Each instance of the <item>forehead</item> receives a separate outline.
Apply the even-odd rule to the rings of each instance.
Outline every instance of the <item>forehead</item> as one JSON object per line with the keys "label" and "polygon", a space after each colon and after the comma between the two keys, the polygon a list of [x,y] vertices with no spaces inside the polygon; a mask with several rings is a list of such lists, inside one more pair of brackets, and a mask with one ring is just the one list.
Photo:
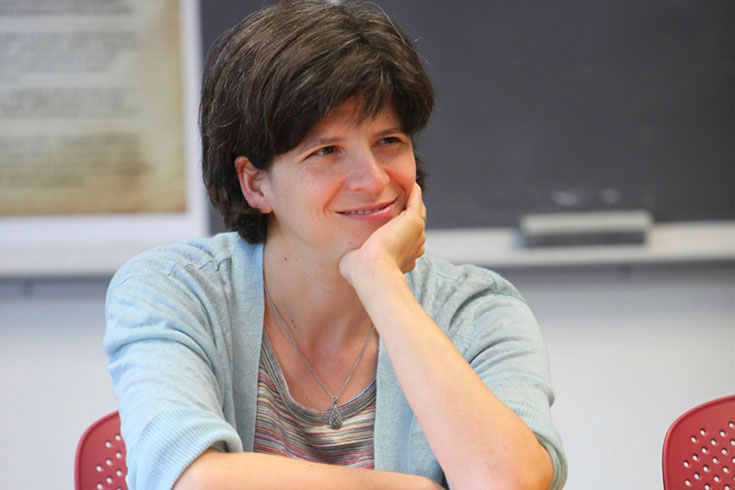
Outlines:
{"label": "forehead", "polygon": [[341,128],[353,128],[366,125],[371,126],[376,125],[382,127],[402,127],[402,123],[393,103],[390,101],[386,102],[377,112],[366,110],[362,100],[355,98],[351,98],[334,108],[323,118],[316,123],[307,133],[304,140],[308,140],[316,134],[326,131]]}

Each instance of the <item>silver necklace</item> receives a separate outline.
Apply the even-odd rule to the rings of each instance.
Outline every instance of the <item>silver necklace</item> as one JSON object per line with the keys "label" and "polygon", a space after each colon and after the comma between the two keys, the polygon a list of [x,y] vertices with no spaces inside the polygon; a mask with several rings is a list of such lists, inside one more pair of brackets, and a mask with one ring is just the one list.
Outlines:
{"label": "silver necklace", "polygon": [[279,322],[293,346],[312,375],[326,394],[329,396],[333,404],[329,411],[329,425],[334,429],[339,429],[342,425],[342,416],[338,408],[338,400],[352,376],[370,340],[375,329],[374,325],[372,325],[364,344],[342,386],[336,395],[332,395],[326,387],[308,361],[295,340],[289,328],[282,318],[271,297],[266,284],[264,283],[265,295]]}

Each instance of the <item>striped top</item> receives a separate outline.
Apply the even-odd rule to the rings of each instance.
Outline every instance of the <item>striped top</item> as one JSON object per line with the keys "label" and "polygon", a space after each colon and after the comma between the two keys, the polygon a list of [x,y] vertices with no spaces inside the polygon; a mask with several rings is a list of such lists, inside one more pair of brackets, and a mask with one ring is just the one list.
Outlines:
{"label": "striped top", "polygon": [[337,406],[344,420],[340,429],[332,429],[329,424],[329,410],[320,411],[307,408],[299,404],[292,398],[282,371],[267,335],[264,330],[259,364],[257,409],[253,452],[266,453],[323,463],[370,469],[374,469],[374,453],[373,434],[376,400],[376,384],[375,380],[356,397]]}

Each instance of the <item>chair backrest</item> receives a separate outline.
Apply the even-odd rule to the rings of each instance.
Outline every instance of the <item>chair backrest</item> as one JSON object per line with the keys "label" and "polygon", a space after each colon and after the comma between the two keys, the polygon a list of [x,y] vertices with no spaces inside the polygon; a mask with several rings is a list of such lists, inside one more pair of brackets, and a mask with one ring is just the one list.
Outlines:
{"label": "chair backrest", "polygon": [[664,440],[662,464],[663,470],[664,490],[735,490],[735,396],[728,396],[708,402],[691,409],[678,418],[670,427]]}
{"label": "chair backrest", "polygon": [[82,435],[78,444],[75,459],[75,490],[127,490],[125,479],[127,472],[126,459],[126,448],[120,432],[120,420],[118,412],[113,412],[93,423]]}

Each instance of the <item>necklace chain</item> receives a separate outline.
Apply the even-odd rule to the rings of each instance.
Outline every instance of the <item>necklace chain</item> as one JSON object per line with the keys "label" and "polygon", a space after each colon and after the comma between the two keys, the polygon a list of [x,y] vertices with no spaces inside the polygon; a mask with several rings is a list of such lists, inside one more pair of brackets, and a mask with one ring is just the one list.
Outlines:
{"label": "necklace chain", "polygon": [[342,424],[342,416],[337,406],[339,398],[346,387],[358,365],[371,338],[375,329],[374,325],[372,325],[364,344],[353,365],[342,386],[336,395],[332,395],[325,385],[321,380],[299,347],[290,329],[281,316],[273,301],[266,284],[264,283],[264,288],[266,297],[279,323],[307,368],[323,390],[327,394],[331,400],[333,405],[330,409],[329,424],[333,429],[339,429]]}

